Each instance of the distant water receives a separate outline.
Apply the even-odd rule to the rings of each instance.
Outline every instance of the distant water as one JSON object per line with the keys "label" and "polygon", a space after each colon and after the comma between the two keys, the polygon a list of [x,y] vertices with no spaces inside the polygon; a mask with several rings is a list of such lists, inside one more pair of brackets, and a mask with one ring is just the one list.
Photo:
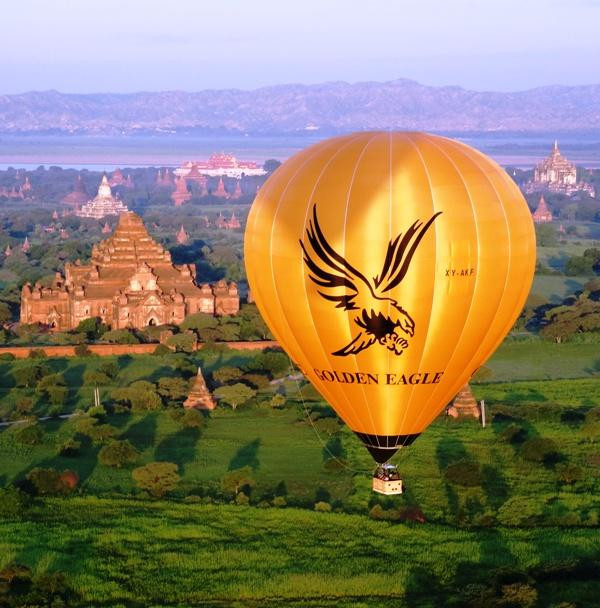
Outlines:
{"label": "distant water", "polygon": [[[298,151],[327,137],[315,133],[292,136],[210,136],[190,135],[122,136],[6,135],[0,136],[0,169],[11,167],[35,170],[39,165],[69,168],[112,171],[115,167],[176,166],[187,160],[207,158],[212,153],[225,151],[245,160],[254,160],[261,163],[270,158],[284,160]],[[520,133],[448,134],[488,154],[501,164],[529,168],[549,154],[554,138],[558,139],[561,150],[572,162],[589,167],[600,168],[600,132],[585,134],[526,134]]]}

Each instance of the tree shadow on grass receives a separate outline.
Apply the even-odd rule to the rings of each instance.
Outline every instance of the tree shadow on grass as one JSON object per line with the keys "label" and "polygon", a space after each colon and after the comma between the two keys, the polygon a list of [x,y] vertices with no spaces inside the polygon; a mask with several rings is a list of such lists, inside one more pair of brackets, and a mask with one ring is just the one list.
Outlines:
{"label": "tree shadow on grass", "polygon": [[260,438],[258,438],[253,441],[243,446],[238,450],[229,463],[228,470],[234,470],[248,466],[255,470],[259,468],[260,464],[258,456],[258,452],[261,442]]}
{"label": "tree shadow on grass", "polygon": [[409,572],[406,584],[405,599],[405,605],[410,607],[425,606],[439,608],[447,607],[448,591],[439,581],[433,572],[427,568],[422,566],[413,566]]}
{"label": "tree shadow on grass", "polygon": [[483,482],[482,486],[486,496],[487,503],[496,510],[509,498],[509,488],[504,476],[500,470],[490,465],[482,465],[482,469]]}
{"label": "tree shadow on grass", "polygon": [[159,461],[175,462],[185,470],[185,465],[196,460],[196,446],[201,434],[199,428],[184,428],[161,441],[155,450],[155,459]]}
{"label": "tree shadow on grass", "polygon": [[148,414],[141,419],[130,426],[119,438],[129,440],[134,447],[139,451],[143,451],[153,446],[155,440],[157,425],[157,414]]}
{"label": "tree shadow on grass", "polygon": [[63,374],[67,386],[73,389],[77,389],[83,386],[83,375],[86,370],[86,365],[80,364],[70,367],[66,368]]}

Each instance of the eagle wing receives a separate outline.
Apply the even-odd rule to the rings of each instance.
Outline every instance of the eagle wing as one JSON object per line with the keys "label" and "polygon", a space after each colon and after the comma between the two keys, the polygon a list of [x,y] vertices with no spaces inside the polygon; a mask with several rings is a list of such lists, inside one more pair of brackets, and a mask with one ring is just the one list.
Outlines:
{"label": "eagle wing", "polygon": [[333,355],[344,356],[358,353],[371,345],[376,341],[376,337],[372,334],[370,335],[360,331],[352,341],[342,348],[332,353]]}
{"label": "eagle wing", "polygon": [[[319,224],[315,205],[313,209],[313,214],[306,231],[306,237],[312,253],[301,239],[299,242],[304,254],[304,261],[311,273],[309,277],[317,285],[323,289],[317,292],[325,299],[336,303],[336,308],[342,308],[346,310],[354,310],[358,309],[357,303],[374,296],[373,289],[364,275],[354,267],[343,257],[336,252],[326,239]],[[339,288],[344,288],[340,294]]]}
{"label": "eagle wing", "polygon": [[389,242],[382,270],[378,276],[373,278],[375,288],[381,293],[385,293],[399,284],[405,276],[413,257],[420,242],[425,235],[427,231],[441,212],[437,212],[424,224],[419,220],[416,221],[409,227],[404,236],[400,233],[395,239]]}

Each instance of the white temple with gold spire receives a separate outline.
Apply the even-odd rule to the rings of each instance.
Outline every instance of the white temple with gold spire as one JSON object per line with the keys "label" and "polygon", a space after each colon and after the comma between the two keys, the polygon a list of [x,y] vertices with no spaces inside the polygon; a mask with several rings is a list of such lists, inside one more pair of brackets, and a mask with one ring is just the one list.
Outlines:
{"label": "white temple with gold spire", "polygon": [[121,201],[112,195],[112,191],[107,179],[106,175],[103,175],[98,191],[97,196],[82,206],[80,210],[76,211],[76,216],[99,219],[109,215],[117,215],[128,212],[128,207]]}

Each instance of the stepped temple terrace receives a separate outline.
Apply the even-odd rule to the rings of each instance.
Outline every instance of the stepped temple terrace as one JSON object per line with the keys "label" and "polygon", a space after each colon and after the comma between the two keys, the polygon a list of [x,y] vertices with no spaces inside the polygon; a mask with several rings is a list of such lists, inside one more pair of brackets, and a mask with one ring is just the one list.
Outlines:
{"label": "stepped temple terrace", "polygon": [[169,252],[151,238],[139,216],[132,212],[120,214],[118,223],[113,234],[93,247],[90,264],[84,265],[79,262],[66,264],[64,276],[57,272],[51,287],[43,287],[37,282],[33,287],[29,282],[22,287],[20,323],[40,323],[55,331],[74,330],[83,319],[97,317],[113,329],[138,328],[167,324],[180,324],[188,314],[199,312],[215,315],[235,315],[239,309],[239,297],[236,284],[222,280],[213,285],[196,283],[196,269],[194,264],[174,265]]}

